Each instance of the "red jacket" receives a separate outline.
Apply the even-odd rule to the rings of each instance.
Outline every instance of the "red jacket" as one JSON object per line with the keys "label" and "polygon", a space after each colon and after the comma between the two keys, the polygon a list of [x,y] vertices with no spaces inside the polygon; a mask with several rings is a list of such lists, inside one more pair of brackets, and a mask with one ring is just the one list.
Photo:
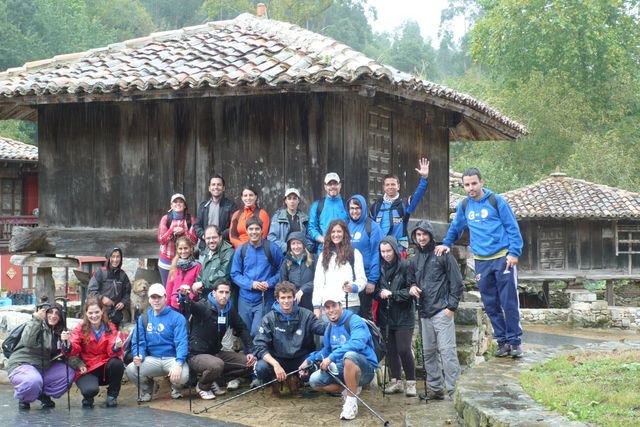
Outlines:
{"label": "red jacket", "polygon": [[[178,268],[171,277],[168,278],[166,288],[166,292],[170,302],[171,307],[177,310],[179,309],[178,296],[173,294],[178,292],[181,285],[186,284],[191,288],[196,281],[202,266],[198,261],[194,267],[186,271],[183,271]],[[193,294],[191,294],[191,299],[198,301]]]}
{"label": "red jacket", "polygon": [[[87,368],[88,373],[106,364],[108,360],[114,357],[121,357],[123,353],[122,347],[118,352],[113,352],[113,346],[118,335],[118,331],[114,324],[109,323],[110,332],[105,328],[98,342],[93,332],[89,332],[88,340],[83,336],[82,329],[83,323],[79,323],[73,330],[70,337],[71,345],[71,350],[65,353],[70,356],[79,356]],[[77,371],[76,378],[79,376],[79,371]]]}
{"label": "red jacket", "polygon": [[175,227],[180,227],[186,230],[184,234],[186,236],[195,244],[197,243],[198,239],[194,227],[196,219],[195,217],[191,217],[191,227],[187,230],[187,223],[186,219],[173,219],[168,228],[166,224],[167,219],[167,215],[164,215],[161,219],[158,228],[158,243],[160,243],[160,256],[170,263],[171,263],[176,253],[175,242],[173,231]]}

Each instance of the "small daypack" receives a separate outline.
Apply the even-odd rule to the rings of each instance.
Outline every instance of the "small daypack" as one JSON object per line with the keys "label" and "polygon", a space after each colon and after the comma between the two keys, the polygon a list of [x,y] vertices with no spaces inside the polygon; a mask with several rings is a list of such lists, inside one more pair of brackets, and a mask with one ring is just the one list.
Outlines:
{"label": "small daypack", "polygon": [[[386,349],[383,337],[381,332],[377,325],[372,321],[368,319],[361,318],[365,323],[371,335],[374,346],[374,351],[378,360],[381,361],[385,357],[386,353]],[[350,326],[350,318],[354,315],[351,312],[347,317],[344,324],[345,329],[349,334],[351,333]],[[329,336],[331,336],[333,324],[331,322],[328,330]]]}
{"label": "small daypack", "polygon": [[3,355],[7,359],[9,358],[17,346],[20,341],[23,332],[25,327],[28,322],[26,322],[16,327],[12,330],[7,338],[3,341],[2,346]]}

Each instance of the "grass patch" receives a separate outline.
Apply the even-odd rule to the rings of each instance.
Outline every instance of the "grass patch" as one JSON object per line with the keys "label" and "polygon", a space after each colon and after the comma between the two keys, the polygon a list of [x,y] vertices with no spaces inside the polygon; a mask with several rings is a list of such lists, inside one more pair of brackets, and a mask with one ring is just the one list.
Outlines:
{"label": "grass patch", "polygon": [[551,409],[565,414],[568,418],[601,426],[620,427],[639,425],[640,421],[640,350],[625,350],[608,353],[588,353],[558,357],[521,374],[520,380],[524,389],[533,399]]}

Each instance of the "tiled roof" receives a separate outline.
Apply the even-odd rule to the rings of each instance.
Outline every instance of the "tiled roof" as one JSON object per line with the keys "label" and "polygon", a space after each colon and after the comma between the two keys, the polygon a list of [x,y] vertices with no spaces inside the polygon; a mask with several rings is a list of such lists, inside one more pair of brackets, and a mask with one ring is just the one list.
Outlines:
{"label": "tiled roof", "polygon": [[33,161],[37,162],[38,158],[38,148],[37,146],[24,143],[0,136],[0,160],[25,161]]}
{"label": "tiled roof", "polygon": [[[298,85],[324,86],[328,88],[332,85],[370,82],[377,90],[417,100],[462,113],[467,121],[459,125],[464,139],[481,139],[485,136],[517,138],[527,133],[527,128],[472,97],[443,86],[423,80],[376,61],[335,40],[285,22],[263,19],[247,14],[243,14],[232,20],[212,22],[198,26],[163,32],[84,52],[57,56],[53,58],[32,62],[0,73],[0,104],[5,103],[4,109],[0,108],[0,118],[21,114],[9,101],[13,98],[26,96],[39,97],[32,102],[36,105],[44,97],[81,97],[87,94],[128,93],[148,94],[154,90],[172,90],[213,88],[220,89],[255,87],[285,88]],[[473,132],[477,130],[489,129],[488,134]]]}
{"label": "tiled roof", "polygon": [[544,180],[539,183],[523,187],[523,188],[507,192],[502,195],[509,203],[518,219],[533,218],[567,218],[577,219],[581,218],[622,219],[640,218],[640,193],[635,193],[624,190],[569,177],[562,173],[553,173],[550,178]]}

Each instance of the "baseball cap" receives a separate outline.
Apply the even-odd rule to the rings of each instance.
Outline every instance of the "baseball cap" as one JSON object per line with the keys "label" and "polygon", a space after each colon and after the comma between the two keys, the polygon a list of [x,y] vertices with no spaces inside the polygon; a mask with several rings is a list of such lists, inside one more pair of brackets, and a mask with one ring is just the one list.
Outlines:
{"label": "baseball cap", "polygon": [[148,296],[152,296],[155,295],[160,296],[164,296],[166,295],[166,291],[163,285],[159,283],[155,283],[150,286],[150,287],[148,291]]}
{"label": "baseball cap", "polygon": [[301,197],[299,190],[295,188],[290,188],[286,189],[284,197],[286,198],[287,197],[291,194],[295,194],[298,198],[302,198]]}
{"label": "baseball cap", "polygon": [[333,302],[341,304],[344,298],[344,293],[340,292],[334,292],[328,292],[324,295],[323,302],[323,307],[328,302]]}
{"label": "baseball cap", "polygon": [[171,199],[171,203],[173,203],[176,199],[180,198],[186,202],[186,199],[184,195],[180,193],[175,193],[177,194],[172,195]]}
{"label": "baseball cap", "polygon": [[334,172],[331,172],[326,174],[324,179],[324,183],[327,184],[332,181],[335,181],[339,183],[341,182],[338,174]]}

